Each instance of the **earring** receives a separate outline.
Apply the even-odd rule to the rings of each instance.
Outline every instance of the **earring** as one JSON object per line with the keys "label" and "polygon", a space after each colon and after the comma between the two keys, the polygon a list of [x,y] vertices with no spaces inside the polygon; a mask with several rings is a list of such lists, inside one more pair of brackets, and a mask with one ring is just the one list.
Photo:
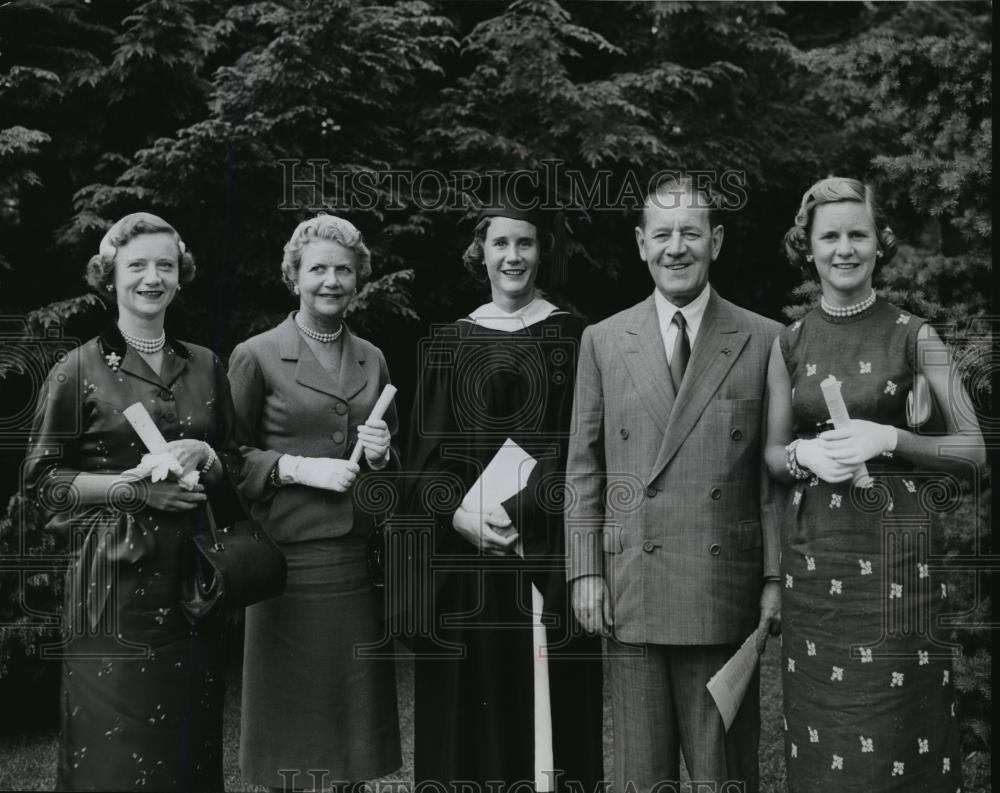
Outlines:
{"label": "earring", "polygon": [[297,295],[300,294],[300,290],[298,285],[293,285],[292,289],[293,293],[293,294]]}
{"label": "earring", "polygon": [[877,258],[881,259],[883,256],[883,252],[882,250],[878,250],[876,253],[876,258]]}
{"label": "earring", "polygon": [[114,285],[112,284],[108,284],[106,288],[108,292],[113,292],[114,290]]}
{"label": "earring", "polygon": [[179,292],[180,292],[182,288],[179,284],[176,291]]}
{"label": "earring", "polygon": [[811,264],[814,260],[814,256],[811,254],[806,254],[805,256],[805,260]]}

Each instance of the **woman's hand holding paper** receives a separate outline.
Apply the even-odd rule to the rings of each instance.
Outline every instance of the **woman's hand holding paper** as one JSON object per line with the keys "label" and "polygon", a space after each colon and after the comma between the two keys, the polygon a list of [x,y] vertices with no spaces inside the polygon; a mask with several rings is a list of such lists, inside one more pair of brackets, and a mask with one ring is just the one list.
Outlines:
{"label": "woman's hand holding paper", "polygon": [[388,425],[382,418],[370,418],[365,424],[359,425],[357,431],[358,439],[362,446],[369,465],[375,468],[383,467],[388,461],[391,440],[391,436]]}
{"label": "woman's hand holding paper", "polygon": [[198,484],[198,472],[195,468],[187,471],[178,459],[169,450],[155,454],[148,453],[143,456],[138,466],[123,472],[123,476],[139,479],[149,478],[153,484],[166,481],[176,482],[182,489],[190,491]]}
{"label": "woman's hand holding paper", "polygon": [[833,457],[828,443],[822,435],[814,439],[802,440],[796,448],[796,456],[799,464],[807,469],[824,481],[831,483],[837,483],[851,480],[858,465],[848,465]]}
{"label": "woman's hand holding paper", "polygon": [[818,437],[823,440],[831,458],[844,465],[857,466],[883,453],[893,451],[897,443],[897,429],[892,426],[864,420],[852,419],[844,426],[824,432]]}
{"label": "woman's hand holding paper", "polygon": [[493,555],[506,555],[513,553],[518,534],[505,510],[501,506],[490,512],[476,512],[460,507],[453,516],[453,526],[463,538],[486,554]]}
{"label": "woman's hand holding paper", "polygon": [[343,493],[351,488],[360,470],[357,464],[349,460],[333,458],[304,457],[292,455],[283,455],[279,460],[279,475],[284,483],[297,484]]}

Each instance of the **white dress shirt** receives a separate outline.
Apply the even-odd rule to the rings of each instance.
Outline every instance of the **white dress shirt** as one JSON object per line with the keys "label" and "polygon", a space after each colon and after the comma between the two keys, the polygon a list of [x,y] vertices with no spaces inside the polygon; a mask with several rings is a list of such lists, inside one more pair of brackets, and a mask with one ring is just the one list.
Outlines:
{"label": "white dress shirt", "polygon": [[678,307],[674,305],[663,295],[659,289],[654,289],[654,299],[662,340],[665,348],[668,364],[672,363],[672,358],[678,329],[676,324],[672,321],[675,314],[679,309],[687,324],[688,338],[692,351],[710,295],[710,287],[707,282],[701,293],[693,300],[684,307]]}

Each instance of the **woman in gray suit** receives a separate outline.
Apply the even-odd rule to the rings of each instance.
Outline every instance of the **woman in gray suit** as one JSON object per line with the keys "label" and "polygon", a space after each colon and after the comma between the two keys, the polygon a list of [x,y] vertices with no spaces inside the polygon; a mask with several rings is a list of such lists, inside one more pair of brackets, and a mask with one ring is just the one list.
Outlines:
{"label": "woman in gray suit", "polygon": [[[365,422],[389,377],[384,356],[376,346],[352,334],[342,320],[347,308],[371,270],[370,255],[359,232],[348,220],[323,214],[299,224],[283,251],[282,276],[300,304],[279,326],[239,344],[231,356],[229,373],[237,417],[237,436],[245,458],[240,487],[288,559],[288,583],[284,595],[246,609],[240,768],[245,781],[280,789],[324,787],[382,776],[401,766],[394,668],[391,659],[355,658],[355,647],[379,642],[384,635],[381,594],[371,586],[366,561],[366,540],[373,518],[356,508],[352,488],[362,469],[382,470],[397,460],[389,442],[399,423],[392,405],[383,420]],[[361,468],[347,458],[358,439],[365,450]]]}

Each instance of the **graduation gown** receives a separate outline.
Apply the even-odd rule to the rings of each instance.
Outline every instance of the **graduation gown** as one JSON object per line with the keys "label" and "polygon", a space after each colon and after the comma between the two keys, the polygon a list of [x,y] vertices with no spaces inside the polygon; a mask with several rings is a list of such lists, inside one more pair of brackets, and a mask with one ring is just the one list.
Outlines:
{"label": "graduation gown", "polygon": [[[404,503],[410,526],[424,532],[427,552],[421,560],[423,586],[405,595],[408,605],[422,617],[409,621],[415,651],[415,781],[497,780],[536,786],[536,750],[550,744],[553,769],[538,789],[561,790],[570,779],[589,791],[603,777],[601,641],[583,634],[568,605],[562,520],[564,476],[581,319],[566,312],[556,311],[518,330],[494,330],[469,318],[438,328],[424,352],[409,441]],[[503,504],[520,535],[519,554],[486,557],[452,527],[452,517],[469,488],[508,437],[538,460],[521,492]],[[536,698],[546,696],[537,683],[538,671],[547,672],[552,736],[536,735]],[[533,645],[533,596],[541,595],[546,649],[538,663]]]}

